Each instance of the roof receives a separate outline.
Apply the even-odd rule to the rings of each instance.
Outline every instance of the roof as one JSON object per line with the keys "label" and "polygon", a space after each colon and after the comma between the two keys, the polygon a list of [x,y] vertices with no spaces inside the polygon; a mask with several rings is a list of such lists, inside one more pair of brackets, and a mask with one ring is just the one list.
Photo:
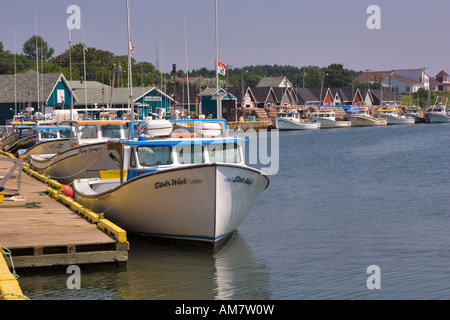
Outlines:
{"label": "roof", "polygon": [[285,87],[287,86],[282,83],[286,80],[288,88],[292,86],[288,79],[284,76],[279,76],[281,77],[265,77],[262,79],[260,81],[257,85],[257,87]]}
{"label": "roof", "polygon": [[255,102],[258,103],[265,103],[271,91],[273,91],[273,88],[271,87],[252,87],[254,88],[249,88],[251,92],[255,99]]}
{"label": "roof", "polygon": [[[31,70],[25,73],[13,75],[0,75],[0,103],[14,103],[15,101],[14,92],[16,92],[16,98],[18,102],[36,102],[42,100],[38,97],[37,88],[37,74],[35,70]],[[62,73],[39,73],[39,83],[40,91],[43,91],[43,95],[46,101],[53,91],[60,78],[66,83],[70,91],[70,85],[66,80]],[[76,93],[73,100],[77,101]],[[16,90],[15,89],[15,83],[16,85]]]}
{"label": "roof", "polygon": [[443,70],[442,70],[434,77],[441,77],[450,76],[449,74],[448,74]]}
{"label": "roof", "polygon": [[[402,77],[394,74],[390,74],[389,77],[390,78],[398,80],[406,83],[420,85],[423,83],[419,82]],[[431,80],[431,77],[430,78]]]}
{"label": "roof", "polygon": [[317,102],[319,101],[319,97],[318,97],[313,93],[311,89],[305,88],[297,88],[293,90],[296,95],[298,103],[299,102],[304,103],[309,101],[310,102]]}
{"label": "roof", "polygon": [[392,69],[391,71],[368,71],[363,72],[353,80],[361,82],[368,82],[381,81],[383,76],[386,76],[392,73]]}
{"label": "roof", "polygon": [[[387,90],[383,90],[382,97],[383,98],[382,100],[388,102],[393,102],[400,103],[401,101],[401,100],[394,92]],[[381,93],[381,89],[369,89],[368,91],[380,100],[381,100]]]}

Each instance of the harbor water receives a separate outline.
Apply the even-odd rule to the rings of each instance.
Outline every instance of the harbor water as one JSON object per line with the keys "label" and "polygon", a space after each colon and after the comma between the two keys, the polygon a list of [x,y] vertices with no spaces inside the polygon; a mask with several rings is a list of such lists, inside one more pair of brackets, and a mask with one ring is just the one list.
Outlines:
{"label": "harbor water", "polygon": [[182,300],[201,299],[247,300],[422,299],[448,299],[450,295],[450,124],[417,124],[409,125],[279,132],[279,147],[279,167],[277,173],[270,176],[270,186],[261,196],[247,217],[230,239],[216,250],[130,237],[129,261],[126,267],[104,266],[81,266],[80,289],[69,289],[67,283],[70,274],[64,269],[50,270],[24,270],[19,273],[19,282],[24,294],[32,300]]}

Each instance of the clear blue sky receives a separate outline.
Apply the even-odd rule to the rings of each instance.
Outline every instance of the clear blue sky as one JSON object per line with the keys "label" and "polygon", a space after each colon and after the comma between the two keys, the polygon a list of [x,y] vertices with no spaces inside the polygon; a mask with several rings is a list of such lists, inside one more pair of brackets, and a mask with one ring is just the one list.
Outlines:
{"label": "clear blue sky", "polygon": [[[383,70],[426,67],[432,77],[442,69],[450,74],[450,0],[228,0],[218,0],[219,16],[219,61],[235,67],[270,64],[301,66],[315,65],[321,67],[334,63],[342,63],[345,68],[356,70]],[[156,65],[156,51],[159,46],[159,58],[164,72],[170,72],[172,63],[176,63],[179,69],[186,70],[185,37],[184,21],[186,21],[189,69],[214,68],[215,50],[215,0],[130,0],[131,12],[131,34],[136,49],[134,57],[138,61],[149,61]],[[14,52],[14,32],[16,36],[16,49],[20,54],[24,42],[35,33],[35,12],[37,16],[37,30],[55,51],[55,56],[68,49],[68,34],[66,22],[70,15],[66,13],[68,5],[78,5],[82,11],[85,42],[88,46],[110,51],[116,54],[127,55],[126,0],[0,0],[0,38],[6,49]],[[378,5],[381,10],[381,30],[369,30],[365,24],[370,15],[366,11],[369,5]],[[73,30],[72,43],[81,42],[83,34],[81,30]]]}

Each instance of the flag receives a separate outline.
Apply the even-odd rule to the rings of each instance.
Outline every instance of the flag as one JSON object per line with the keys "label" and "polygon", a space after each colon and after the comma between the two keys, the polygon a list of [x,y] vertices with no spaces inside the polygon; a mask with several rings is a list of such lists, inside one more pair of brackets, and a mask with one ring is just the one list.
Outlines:
{"label": "flag", "polygon": [[226,69],[227,69],[226,65],[222,64],[224,63],[218,62],[218,74],[224,76],[226,75]]}
{"label": "flag", "polygon": [[135,47],[132,42],[131,37],[129,40],[130,46],[130,50],[133,55],[134,53]]}
{"label": "flag", "polygon": [[88,50],[87,46],[83,43],[82,45],[85,51],[88,52]]}

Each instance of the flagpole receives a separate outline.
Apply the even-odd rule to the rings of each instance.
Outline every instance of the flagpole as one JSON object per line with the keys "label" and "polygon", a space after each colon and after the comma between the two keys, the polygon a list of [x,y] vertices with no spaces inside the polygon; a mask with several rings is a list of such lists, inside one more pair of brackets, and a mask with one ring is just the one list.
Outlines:
{"label": "flagpole", "polygon": [[216,77],[216,83],[217,109],[217,118],[220,119],[221,117],[221,101],[218,93],[219,89],[219,83],[218,64],[218,60],[219,62],[218,55],[218,19],[217,0],[215,0],[215,24],[216,44],[216,59],[215,63]]}

